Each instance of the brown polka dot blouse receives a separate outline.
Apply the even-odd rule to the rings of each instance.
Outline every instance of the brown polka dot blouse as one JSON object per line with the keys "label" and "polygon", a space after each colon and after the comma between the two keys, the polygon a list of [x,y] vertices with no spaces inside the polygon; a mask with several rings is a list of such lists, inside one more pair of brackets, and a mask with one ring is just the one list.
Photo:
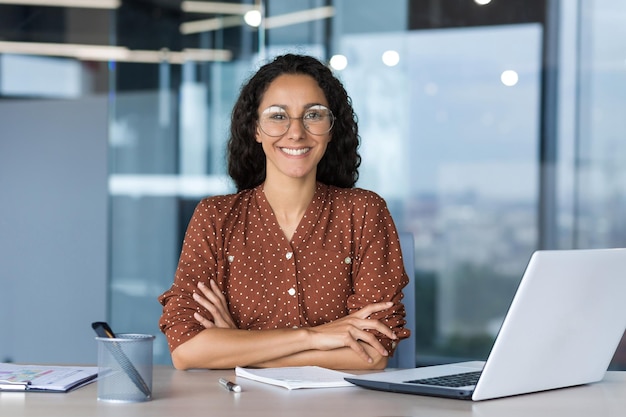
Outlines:
{"label": "brown polka dot blouse", "polygon": [[[393,301],[395,306],[372,316],[392,328],[400,339],[408,337],[409,331],[403,328],[405,313],[401,290],[409,281],[404,269],[397,231],[384,200],[373,192],[361,189],[343,189],[318,183],[314,198],[290,241],[285,237],[262,190],[262,186],[236,194],[206,198],[199,203],[189,223],[172,287],[158,298],[164,308],[159,323],[161,330],[166,334],[171,351],[205,329],[193,316],[196,311],[209,318],[210,314],[191,297],[199,281],[207,284],[213,278],[226,296],[231,314],[239,329],[267,329],[315,326],[338,319],[372,302]],[[394,351],[391,340],[379,334],[379,339],[390,352]]]}

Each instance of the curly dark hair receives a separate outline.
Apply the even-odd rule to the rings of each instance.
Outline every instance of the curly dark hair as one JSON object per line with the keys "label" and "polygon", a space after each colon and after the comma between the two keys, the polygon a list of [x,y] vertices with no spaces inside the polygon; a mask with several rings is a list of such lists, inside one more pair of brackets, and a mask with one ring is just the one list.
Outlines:
{"label": "curly dark hair", "polygon": [[258,116],[258,108],[264,94],[272,81],[280,75],[289,74],[301,74],[310,76],[315,79],[325,95],[335,119],[332,131],[332,139],[328,144],[327,149],[317,168],[317,180],[323,183],[344,188],[352,188],[358,179],[358,168],[361,162],[361,158],[358,152],[359,142],[357,119],[352,106],[352,102],[341,82],[335,77],[330,69],[318,60],[310,56],[291,54],[285,54],[277,57],[259,69],[242,88],[238,99],[233,109],[231,117],[230,135],[227,146],[228,160],[228,173],[235,183],[238,191],[253,188],[261,184],[266,178],[266,158],[261,145],[255,139]]}

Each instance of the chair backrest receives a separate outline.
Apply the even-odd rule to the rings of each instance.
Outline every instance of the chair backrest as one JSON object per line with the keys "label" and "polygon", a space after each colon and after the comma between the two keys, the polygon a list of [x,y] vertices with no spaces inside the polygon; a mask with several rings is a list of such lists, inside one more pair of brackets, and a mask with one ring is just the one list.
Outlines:
{"label": "chair backrest", "polygon": [[416,319],[415,314],[415,260],[414,237],[412,233],[406,232],[399,232],[399,237],[405,269],[409,277],[409,282],[403,290],[404,296],[403,302],[405,306],[407,323],[406,326],[411,332],[410,337],[401,341],[398,345],[393,356],[388,361],[387,368],[412,368],[416,367],[416,344],[415,323]]}

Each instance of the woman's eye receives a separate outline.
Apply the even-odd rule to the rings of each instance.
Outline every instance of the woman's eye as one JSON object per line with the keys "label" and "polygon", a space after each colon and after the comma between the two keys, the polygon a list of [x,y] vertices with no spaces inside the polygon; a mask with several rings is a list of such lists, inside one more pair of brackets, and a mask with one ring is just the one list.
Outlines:
{"label": "woman's eye", "polygon": [[307,120],[318,120],[322,118],[323,116],[323,114],[319,112],[315,111],[310,111],[312,112],[308,112],[304,115],[304,119]]}

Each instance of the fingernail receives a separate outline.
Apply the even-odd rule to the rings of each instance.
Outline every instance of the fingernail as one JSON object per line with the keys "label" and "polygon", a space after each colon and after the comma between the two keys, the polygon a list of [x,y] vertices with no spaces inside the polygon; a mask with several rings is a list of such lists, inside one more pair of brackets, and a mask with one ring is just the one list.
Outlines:
{"label": "fingernail", "polygon": [[205,285],[204,283],[200,281],[197,286],[200,287],[204,287]]}

